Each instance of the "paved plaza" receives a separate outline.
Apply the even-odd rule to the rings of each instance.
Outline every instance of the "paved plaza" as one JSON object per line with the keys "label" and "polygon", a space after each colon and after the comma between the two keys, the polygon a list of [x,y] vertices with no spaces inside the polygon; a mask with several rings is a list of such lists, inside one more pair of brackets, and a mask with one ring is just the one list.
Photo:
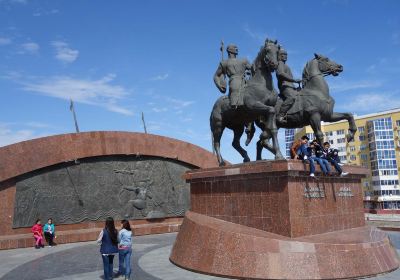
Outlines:
{"label": "paved plaza", "polygon": [[[101,258],[99,252],[99,246],[94,242],[83,242],[79,243],[65,244],[49,248],[37,250],[33,248],[29,248],[0,251],[0,279],[9,280],[20,280],[24,279],[35,280],[43,279],[62,280],[70,279],[83,280],[103,279],[103,270]],[[143,280],[155,280],[159,279],[168,280],[195,280],[218,279],[227,279],[199,274],[182,269],[169,262],[169,255],[174,241],[176,237],[176,233],[142,236],[135,237],[134,242],[132,265],[133,272],[132,279]],[[388,274],[367,279],[392,280],[400,280],[400,269]],[[400,253],[400,233],[394,232],[389,232],[392,241]],[[118,265],[118,258],[115,259],[114,268],[117,269]]]}

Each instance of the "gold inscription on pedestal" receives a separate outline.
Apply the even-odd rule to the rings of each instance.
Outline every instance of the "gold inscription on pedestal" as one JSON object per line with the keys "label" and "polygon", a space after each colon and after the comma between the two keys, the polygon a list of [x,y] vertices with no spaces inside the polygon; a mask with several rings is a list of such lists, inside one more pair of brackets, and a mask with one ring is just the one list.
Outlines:
{"label": "gold inscription on pedestal", "polygon": [[319,188],[320,187],[305,187],[304,190],[304,197],[309,198],[324,198],[325,196],[325,192],[324,190]]}
{"label": "gold inscription on pedestal", "polygon": [[352,197],[354,196],[352,192],[350,187],[340,187],[339,192],[337,192],[337,196],[342,197]]}

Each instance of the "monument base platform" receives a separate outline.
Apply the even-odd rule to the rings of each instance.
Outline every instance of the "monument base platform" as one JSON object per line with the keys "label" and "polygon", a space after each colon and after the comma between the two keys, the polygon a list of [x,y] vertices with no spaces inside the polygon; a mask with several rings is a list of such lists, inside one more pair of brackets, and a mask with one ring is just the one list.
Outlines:
{"label": "monument base platform", "polygon": [[308,236],[293,238],[226,221],[197,213],[188,211],[185,217],[172,251],[170,258],[171,262],[186,269],[206,274],[243,279],[351,279],[376,275],[389,272],[399,267],[399,261],[397,253],[391,244],[386,233],[373,227],[365,226]]}

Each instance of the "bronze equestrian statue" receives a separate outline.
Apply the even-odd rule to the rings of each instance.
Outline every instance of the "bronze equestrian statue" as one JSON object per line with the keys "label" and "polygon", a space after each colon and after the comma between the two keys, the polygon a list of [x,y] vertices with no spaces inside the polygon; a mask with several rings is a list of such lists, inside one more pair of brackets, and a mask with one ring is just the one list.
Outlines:
{"label": "bronze equestrian statue", "polygon": [[[335,62],[324,56],[318,54],[314,54],[314,58],[308,61],[303,71],[302,78],[303,87],[296,96],[293,106],[287,111],[286,120],[281,121],[277,120],[277,126],[285,128],[301,128],[308,125],[311,125],[316,138],[321,145],[323,142],[323,134],[321,130],[321,121],[328,122],[336,122],[342,120],[347,120],[349,124],[349,128],[347,136],[347,142],[353,141],[357,128],[352,114],[335,112],[333,110],[335,102],[329,93],[329,87],[324,77],[330,75],[336,76],[343,71],[343,67]],[[273,137],[264,130],[265,124],[257,119],[256,123],[263,131],[257,144],[257,160],[261,160],[261,153],[263,147],[272,152],[275,151],[273,146],[268,141]],[[280,99],[274,107],[278,113],[282,102]]]}
{"label": "bronze equestrian statue", "polygon": [[[282,159],[283,157],[280,151],[277,135],[278,130],[276,125],[275,116],[275,107],[277,100],[277,95],[274,89],[272,77],[271,73],[277,69],[278,65],[278,61],[277,57],[280,46],[274,41],[266,39],[264,46],[260,50],[252,66],[252,77],[247,83],[241,82],[245,79],[241,76],[236,78],[233,83],[236,85],[236,81],[240,81],[241,86],[238,92],[241,96],[237,100],[243,99],[243,106],[238,103],[231,103],[230,97],[224,96],[220,97],[215,103],[212,110],[210,118],[210,123],[213,139],[213,144],[218,160],[220,167],[225,164],[220,152],[220,139],[225,128],[233,129],[234,135],[232,146],[242,155],[244,163],[250,161],[247,152],[240,146],[240,138],[243,133],[245,125],[261,118],[264,120],[263,129],[263,135],[268,135],[272,140],[272,145],[269,146],[269,150],[274,154],[276,159]],[[221,62],[220,66],[222,69],[217,71],[215,77],[217,87],[222,84],[221,79],[224,65]],[[241,69],[232,72],[242,75],[247,67],[246,63],[241,63]],[[224,90],[223,85],[220,89]],[[231,96],[233,92],[230,90]]]}

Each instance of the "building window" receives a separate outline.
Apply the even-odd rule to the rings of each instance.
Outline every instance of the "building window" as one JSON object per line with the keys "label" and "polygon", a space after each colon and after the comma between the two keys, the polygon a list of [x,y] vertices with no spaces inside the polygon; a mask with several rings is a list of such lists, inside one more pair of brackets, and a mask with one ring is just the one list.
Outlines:
{"label": "building window", "polygon": [[331,145],[335,142],[333,140],[328,140],[328,141]]}
{"label": "building window", "polygon": [[353,152],[356,150],[355,146],[350,146],[350,151]]}
{"label": "building window", "polygon": [[355,161],[356,160],[356,156],[355,155],[351,155],[350,158],[351,161]]}
{"label": "building window", "polygon": [[345,138],[339,138],[338,140],[337,138],[337,143],[345,143]]}
{"label": "building window", "polygon": [[340,161],[342,162],[347,161],[347,157],[345,156],[339,156]]}
{"label": "building window", "polygon": [[367,145],[365,144],[363,144],[359,146],[360,151],[363,151],[367,149]]}
{"label": "building window", "polygon": [[358,127],[358,132],[360,133],[364,133],[364,127]]}
{"label": "building window", "polygon": [[396,126],[400,126],[400,120],[396,120]]}
{"label": "building window", "polygon": [[345,134],[345,133],[344,129],[340,129],[342,130],[338,130],[336,131],[337,135],[341,135]]}
{"label": "building window", "polygon": [[338,151],[341,152],[346,152],[346,147],[338,147]]}
{"label": "building window", "polygon": [[365,135],[359,135],[359,141],[365,141],[366,137],[365,139]]}
{"label": "building window", "polygon": [[368,160],[368,155],[366,154],[361,154],[360,156],[361,160],[365,161]]}
{"label": "building window", "polygon": [[326,133],[325,131],[325,136],[329,137],[327,136],[333,136],[333,132],[331,131],[327,131]]}

